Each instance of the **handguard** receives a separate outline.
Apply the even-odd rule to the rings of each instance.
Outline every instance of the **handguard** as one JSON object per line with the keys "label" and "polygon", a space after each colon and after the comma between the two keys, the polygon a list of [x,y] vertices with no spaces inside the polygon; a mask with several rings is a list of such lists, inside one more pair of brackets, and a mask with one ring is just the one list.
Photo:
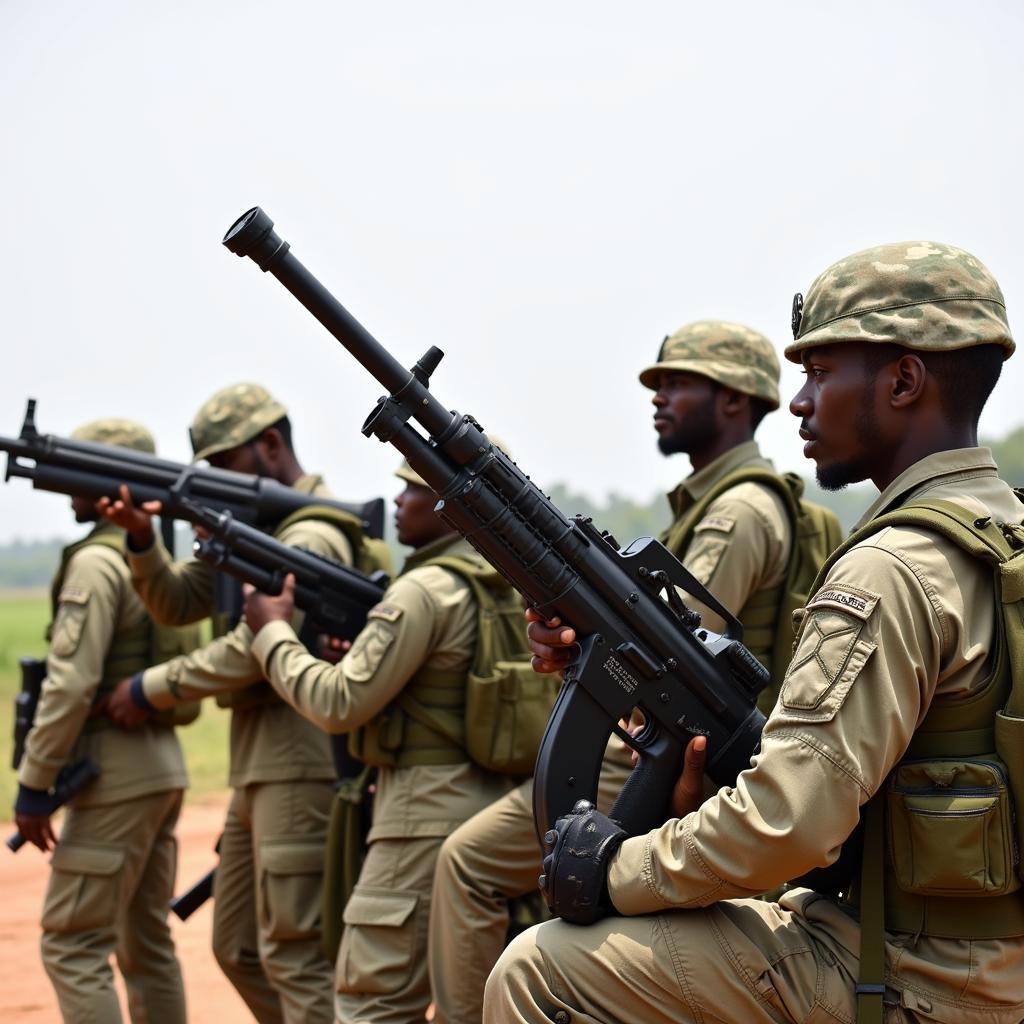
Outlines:
{"label": "handguard", "polygon": [[543,871],[538,882],[551,912],[569,922],[584,925],[592,923],[614,912],[608,892],[607,875],[610,860],[628,834],[618,824],[601,813],[588,800],[580,800],[575,804],[571,813],[561,817],[543,837]]}

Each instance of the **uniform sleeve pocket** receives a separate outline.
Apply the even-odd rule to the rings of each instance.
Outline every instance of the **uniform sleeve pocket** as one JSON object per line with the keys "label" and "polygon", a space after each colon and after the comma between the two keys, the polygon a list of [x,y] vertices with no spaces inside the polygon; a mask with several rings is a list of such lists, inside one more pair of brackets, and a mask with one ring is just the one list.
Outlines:
{"label": "uniform sleeve pocket", "polygon": [[303,843],[266,841],[260,844],[261,873],[260,878],[260,916],[270,938],[280,940],[303,939],[318,935],[320,927],[321,894],[326,836]]}
{"label": "uniform sleeve pocket", "polygon": [[77,590],[71,594],[66,591],[61,594],[57,615],[53,626],[51,642],[51,651],[56,657],[67,658],[73,656],[79,645],[89,609],[89,596]]}
{"label": "uniform sleeve pocket", "polygon": [[75,932],[111,926],[116,918],[121,871],[124,861],[124,850],[115,848],[69,842],[57,844],[51,862],[52,872],[44,903],[41,927],[48,932]]}
{"label": "uniform sleeve pocket", "polygon": [[782,685],[780,699],[786,710],[808,721],[830,721],[842,705],[853,684],[877,645],[862,638],[864,621],[840,612],[819,611],[809,615],[804,622],[791,663]]}
{"label": "uniform sleeve pocket", "polygon": [[400,987],[410,974],[415,947],[416,909],[419,898],[417,893],[357,885],[346,907],[343,918],[346,927],[339,952],[337,976],[338,991],[344,993],[386,993]]}

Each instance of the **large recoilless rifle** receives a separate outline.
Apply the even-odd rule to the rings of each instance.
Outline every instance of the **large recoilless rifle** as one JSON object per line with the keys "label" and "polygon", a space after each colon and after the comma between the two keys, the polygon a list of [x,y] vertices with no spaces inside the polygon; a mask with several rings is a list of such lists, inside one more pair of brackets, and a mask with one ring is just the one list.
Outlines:
{"label": "large recoilless rifle", "polygon": [[[742,644],[742,626],[658,541],[641,537],[623,550],[587,518],[565,516],[487,436],[473,417],[448,410],[427,388],[443,353],[434,346],[408,371],[371,336],[292,254],[263,210],[254,207],[237,220],[222,240],[227,248],[273,274],[387,390],[364,424],[363,433],[394,445],[439,496],[438,513],[546,617],[558,616],[575,626],[581,651],[567,671],[541,745],[534,778],[534,813],[539,835],[583,798],[594,800],[604,747],[613,729],[640,754],[639,761],[610,813],[629,834],[641,834],[665,821],[671,789],[680,772],[684,745],[697,733],[708,736],[708,773],[718,785],[733,784],[757,748],[764,717],[756,708],[756,694],[768,683],[767,673]],[[677,587],[705,603],[728,623],[724,635],[701,629],[698,616],[679,599]],[[634,738],[616,725],[636,706],[644,713],[645,726]],[[416,420],[430,437],[425,439],[408,421]]]}
{"label": "large recoilless rifle", "polygon": [[185,497],[232,515],[237,520],[259,527],[272,527],[310,503],[337,508],[359,518],[368,537],[379,538],[383,536],[384,502],[379,498],[363,504],[348,504],[306,494],[267,478],[206,466],[186,465],[135,450],[39,433],[35,423],[35,399],[29,399],[20,435],[16,438],[0,437],[0,450],[8,453],[5,481],[17,476],[31,479],[33,488],[96,500],[105,496],[117,498],[121,484],[127,485],[135,505],[154,500],[161,501],[166,516],[188,520],[187,508],[177,500]]}

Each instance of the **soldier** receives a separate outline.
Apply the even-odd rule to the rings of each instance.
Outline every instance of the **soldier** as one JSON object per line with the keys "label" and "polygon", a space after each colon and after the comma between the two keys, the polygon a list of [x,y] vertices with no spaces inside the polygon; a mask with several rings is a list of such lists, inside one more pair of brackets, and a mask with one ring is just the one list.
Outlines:
{"label": "soldier", "polygon": [[497,602],[518,620],[522,610],[518,597],[435,512],[436,496],[405,462],[396,474],[407,484],[395,500],[398,541],[415,549],[341,662],[334,666],[308,655],[288,623],[292,608],[290,586],[277,598],[250,592],[244,614],[256,637],[252,648],[277,692],[325,730],[350,734],[350,751],[379,770],[369,844],[359,880],[344,912],[345,928],[336,964],[336,1019],[344,1024],[421,1022],[430,1000],[426,952],[434,863],[443,837],[508,790],[507,778],[478,769],[457,739],[464,708],[466,685],[477,637],[478,608],[465,574],[472,574],[495,593]]}
{"label": "soldier", "polygon": [[[181,973],[166,918],[176,871],[175,829],[187,780],[183,756],[173,728],[154,724],[128,734],[112,727],[106,718],[90,715],[104,694],[126,673],[151,665],[153,626],[134,591],[123,557],[123,532],[102,519],[90,501],[74,497],[71,505],[78,523],[98,523],[82,541],[65,548],[52,589],[53,610],[46,677],[20,767],[15,819],[22,834],[44,852],[55,846],[42,917],[42,955],[65,1021],[122,1020],[109,961],[113,952],[126,984],[132,1022],[186,1022]],[[100,776],[70,801],[58,843],[50,822],[47,794],[64,764],[88,757],[98,764]],[[108,419],[92,422],[72,434],[77,439],[154,453],[154,441],[146,428],[127,420]]]}
{"label": "soldier", "polygon": [[[700,321],[686,325],[664,340],[656,363],[640,373],[640,383],[654,391],[654,425],[662,454],[687,453],[694,471],[668,497],[675,520],[662,539],[700,581],[709,586],[725,606],[747,622],[756,653],[769,662],[793,540],[791,518],[779,490],[741,478],[749,470],[772,471],[772,464],[762,456],[753,435],[764,415],[778,407],[779,362],[769,340],[748,327],[721,321]],[[447,839],[438,858],[431,922],[430,964],[438,1024],[479,1024],[486,979],[504,946],[508,924],[508,899],[534,891],[541,861],[532,815],[532,782],[527,782],[472,819]],[[599,805],[607,811],[625,779],[630,764],[614,740],[606,756]],[[725,625],[712,610],[693,603],[712,630]]]}
{"label": "soldier", "polygon": [[[1021,654],[1019,607],[1020,579],[1008,571],[1005,589],[967,543],[1004,550],[1022,547],[1022,506],[976,439],[979,414],[1013,348],[1000,289],[983,264],[963,250],[937,243],[909,242],[868,249],[830,266],[794,304],[794,341],[785,354],[803,365],[808,379],[790,405],[821,484],[832,489],[869,478],[882,493],[826,569],[802,616],[794,656],[751,768],[697,809],[677,806],[679,816],[648,835],[625,839],[596,814],[588,825],[609,840],[601,898],[611,916],[583,929],[554,921],[521,937],[502,957],[488,981],[486,1021],[871,1021],[1019,1022],[1024,1016],[1024,903],[1015,861],[1008,787],[1021,814],[1020,743],[1024,718],[999,711],[1008,696],[1018,705],[1024,694],[1006,678]],[[777,903],[746,898],[795,874],[834,862],[863,815],[865,823],[860,873],[839,880],[842,899],[807,888],[790,889]],[[531,645],[548,664],[564,660],[566,633],[533,623]]]}
{"label": "soldier", "polygon": [[[331,967],[321,951],[319,909],[326,827],[335,776],[329,737],[293,711],[267,685],[252,649],[253,631],[243,622],[198,651],[122,682],[109,700],[109,714],[126,727],[145,720],[151,710],[172,707],[182,701],[213,695],[232,710],[230,742],[230,785],[234,789],[222,837],[215,884],[213,950],[220,966],[259,1022],[331,1021]],[[195,461],[208,460],[214,467],[262,475],[311,495],[330,496],[320,476],[304,473],[294,452],[286,409],[260,385],[241,384],[218,391],[200,408],[190,430]],[[124,488],[122,500],[106,507],[129,529],[128,560],[136,588],[157,620],[174,623],[195,621],[212,613],[212,571],[202,562],[173,563],[153,535],[149,514],[157,508],[133,509]],[[344,564],[352,564],[353,552],[349,539],[337,524],[313,517],[286,525],[277,535],[284,542]]]}

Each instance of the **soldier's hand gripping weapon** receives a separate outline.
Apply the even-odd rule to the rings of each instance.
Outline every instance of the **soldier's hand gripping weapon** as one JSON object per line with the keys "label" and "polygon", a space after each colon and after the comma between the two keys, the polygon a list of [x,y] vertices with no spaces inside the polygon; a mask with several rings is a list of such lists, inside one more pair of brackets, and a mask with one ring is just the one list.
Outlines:
{"label": "soldier's hand gripping weapon", "polygon": [[[448,410],[427,387],[443,353],[433,347],[408,371],[361,326],[292,254],[266,214],[256,207],[239,218],[223,238],[227,248],[273,274],[388,391],[366,421],[362,432],[394,445],[439,496],[438,513],[546,617],[557,616],[574,627],[580,640],[580,654],[568,669],[540,748],[534,780],[534,815],[541,836],[581,798],[594,800],[604,747],[613,730],[640,754],[638,762],[610,814],[630,834],[642,834],[665,821],[671,789],[681,770],[684,745],[695,734],[708,736],[708,773],[718,785],[733,784],[757,748],[764,717],[756,708],[756,695],[768,682],[766,671],[743,645],[741,624],[656,540],[641,537],[623,550],[587,518],[565,516],[487,436],[473,417]],[[698,616],[679,599],[677,587],[714,609],[728,623],[724,635],[701,629]],[[636,707],[642,710],[646,725],[634,738],[616,725]],[[429,441],[410,424],[418,421]]]}
{"label": "soldier's hand gripping weapon", "polygon": [[[40,659],[23,657],[19,660],[21,672],[21,688],[15,699],[15,708],[12,766],[17,771],[24,755],[26,739],[33,724],[43,682],[46,676],[46,662]],[[85,758],[67,766],[60,771],[50,798],[49,814],[64,805],[99,776],[99,768],[92,759]],[[19,830],[7,839],[6,844],[12,852],[18,852],[27,840]]]}
{"label": "soldier's hand gripping weapon", "polygon": [[187,508],[176,499],[189,498],[219,511],[228,512],[237,520],[256,526],[271,527],[310,504],[333,507],[357,517],[366,535],[377,539],[383,536],[384,502],[379,498],[363,504],[348,504],[306,494],[267,478],[204,466],[186,465],[135,450],[39,433],[35,423],[35,399],[29,399],[20,435],[16,438],[0,437],[0,450],[8,453],[5,481],[17,476],[31,479],[33,488],[96,500],[102,497],[118,498],[120,485],[127,485],[135,506],[152,500],[161,501],[166,516],[188,520]]}

